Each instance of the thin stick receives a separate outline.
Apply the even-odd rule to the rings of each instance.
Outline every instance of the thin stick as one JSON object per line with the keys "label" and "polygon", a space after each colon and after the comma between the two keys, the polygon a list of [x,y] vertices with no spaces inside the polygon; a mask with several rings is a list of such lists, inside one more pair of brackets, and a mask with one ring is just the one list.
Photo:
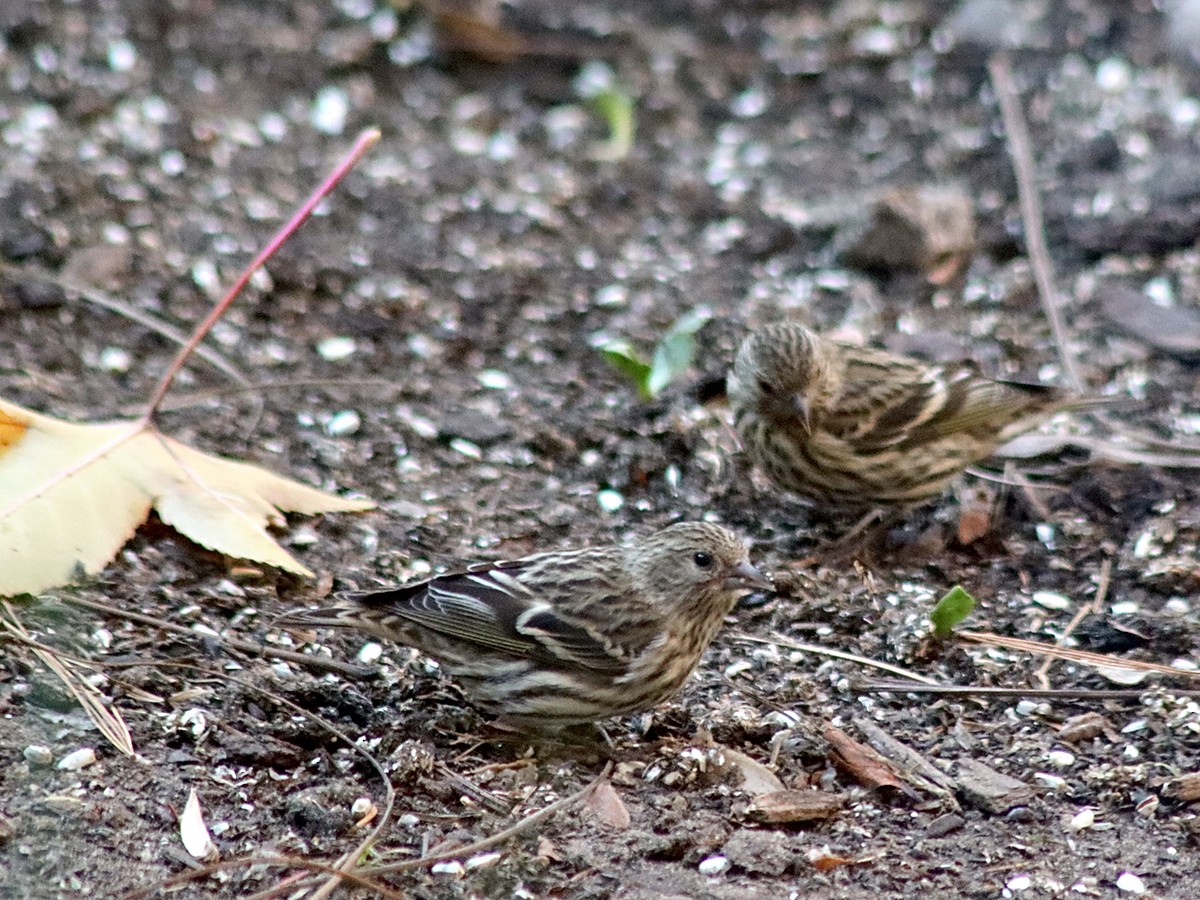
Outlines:
{"label": "thin stick", "polygon": [[[359,678],[373,674],[370,669],[312,655],[256,643],[218,634],[209,637],[230,648],[255,656],[280,659],[300,665],[334,672],[352,678]],[[58,598],[65,603],[148,625],[195,639],[198,635],[193,629],[140,613],[73,596],[63,596]]]}
{"label": "thin stick", "polygon": [[936,681],[920,674],[883,662],[817,645],[797,642],[781,637],[762,638],[752,635],[738,632],[730,634],[730,637],[750,642],[777,646],[828,657],[840,659],[888,672],[921,684],[934,685]]}
{"label": "thin stick", "polygon": [[[859,693],[873,692],[888,693],[906,693],[985,697],[1084,700],[1121,699],[1138,701],[1146,695],[1147,690],[1119,689],[1049,689],[963,685],[920,685],[884,680],[871,680],[851,683],[850,690]],[[1172,696],[1200,697],[1200,691],[1192,690],[1166,689]]]}
{"label": "thin stick", "polygon": [[985,645],[1036,654],[1044,654],[1096,667],[1126,669],[1172,676],[1187,679],[1200,679],[1200,671],[1181,669],[1163,665],[1067,648],[1025,639],[970,631],[960,631],[955,633],[961,639]]}
{"label": "thin stick", "polygon": [[988,69],[999,103],[1009,151],[1012,157],[1027,250],[1042,306],[1049,322],[1068,385],[1074,391],[1081,392],[1085,389],[1074,358],[1068,346],[1066,330],[1061,317],[1059,295],[1055,287],[1055,277],[1052,259],[1046,242],[1043,216],[1036,186],[1032,148],[1012,73],[1008,52],[1000,49],[989,58]]}
{"label": "thin stick", "polygon": [[594,779],[578,791],[526,817],[512,826],[488,837],[467,845],[416,859],[382,866],[361,867],[358,871],[364,874],[373,875],[409,871],[448,859],[465,858],[503,843],[564,809],[582,802],[607,778],[614,765],[610,760]]}
{"label": "thin stick", "polygon": [[142,416],[143,424],[149,424],[179,371],[200,342],[241,292],[252,276],[307,219],[321,201],[381,136],[379,129],[368,129],[359,136],[350,152],[291,218],[267,244],[244,270],[231,288],[193,333],[187,343],[175,357],[153,392]]}
{"label": "thin stick", "polygon": [[[25,274],[32,273],[48,282],[58,285],[68,294],[74,294],[86,301],[124,317],[180,345],[186,344],[188,339],[186,334],[150,313],[109,296],[101,290],[89,286],[70,278],[53,273],[28,263],[17,265],[0,262],[0,271]],[[240,385],[248,385],[249,381],[232,362],[209,346],[199,345],[195,351],[197,356],[206,361]]]}
{"label": "thin stick", "polygon": [[[1087,615],[1099,611],[1103,604],[1109,590],[1111,571],[1111,558],[1106,558],[1102,561],[1099,577],[1096,596],[1091,603],[1085,604],[1077,611],[1055,643],[1060,646],[1064,645],[1073,632]],[[1048,673],[1054,662],[1054,658],[1048,656],[1034,673],[1033,677],[1043,689],[1050,689]]]}

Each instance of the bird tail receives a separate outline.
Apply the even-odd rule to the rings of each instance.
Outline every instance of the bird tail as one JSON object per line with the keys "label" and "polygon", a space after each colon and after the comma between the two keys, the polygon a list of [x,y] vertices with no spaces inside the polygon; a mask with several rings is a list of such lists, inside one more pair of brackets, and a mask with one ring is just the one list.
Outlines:
{"label": "bird tail", "polygon": [[1140,400],[1128,394],[1101,396],[1100,395],[1073,397],[1066,400],[1061,408],[1066,411],[1118,411],[1136,408],[1143,408],[1147,405],[1145,400]]}
{"label": "bird tail", "polygon": [[301,628],[329,627],[340,628],[362,627],[362,606],[344,602],[334,606],[296,610],[286,613],[274,620],[273,625],[284,628],[296,627]]}

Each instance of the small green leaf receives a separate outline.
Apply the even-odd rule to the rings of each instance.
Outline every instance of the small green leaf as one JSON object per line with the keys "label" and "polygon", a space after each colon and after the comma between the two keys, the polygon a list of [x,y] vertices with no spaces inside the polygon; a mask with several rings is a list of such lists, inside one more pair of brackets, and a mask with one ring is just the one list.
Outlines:
{"label": "small green leaf", "polygon": [[614,84],[601,90],[591,98],[596,111],[605,121],[609,130],[609,136],[605,143],[601,152],[604,159],[615,160],[626,158],[633,146],[635,137],[636,107],[632,97]]}
{"label": "small green leaf", "polygon": [[975,608],[976,602],[974,598],[960,586],[956,585],[942,597],[930,614],[930,619],[933,625],[935,637],[943,638],[948,637],[956,626],[968,617]]}
{"label": "small green leaf", "polygon": [[691,365],[695,355],[695,335],[712,317],[711,311],[703,307],[698,307],[680,316],[657,345],[647,380],[647,390],[651,396],[655,396],[682,374]]}
{"label": "small green leaf", "polygon": [[619,339],[612,339],[600,346],[600,351],[605,358],[615,369],[634,383],[642,399],[652,399],[653,395],[648,387],[651,373],[651,366],[647,364],[627,341]]}

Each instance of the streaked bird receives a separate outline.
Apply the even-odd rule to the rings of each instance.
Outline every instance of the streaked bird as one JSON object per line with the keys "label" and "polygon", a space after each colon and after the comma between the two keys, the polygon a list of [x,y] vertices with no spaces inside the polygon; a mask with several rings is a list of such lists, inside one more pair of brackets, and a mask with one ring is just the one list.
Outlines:
{"label": "streaked bird", "polygon": [[827,339],[796,323],[783,323],[765,327],[744,339],[726,383],[736,428],[751,461],[778,486],[829,506],[849,510],[908,505],[936,496],[964,469],[990,456],[997,447],[1065,407],[1096,405],[1097,401],[1076,401],[1056,387],[988,379],[972,363],[934,364],[898,354]]}
{"label": "streaked bird", "polygon": [[692,672],[737,599],[751,590],[771,590],[771,583],[750,563],[745,544],[728,529],[708,523],[678,523],[651,534],[629,547],[610,546],[539,554],[512,561],[482,564],[398,588],[342,595],[340,606],[290,614],[282,625],[351,627],[417,649],[437,660],[479,708],[518,728],[543,729],[588,722],[649,709],[674,694]]}

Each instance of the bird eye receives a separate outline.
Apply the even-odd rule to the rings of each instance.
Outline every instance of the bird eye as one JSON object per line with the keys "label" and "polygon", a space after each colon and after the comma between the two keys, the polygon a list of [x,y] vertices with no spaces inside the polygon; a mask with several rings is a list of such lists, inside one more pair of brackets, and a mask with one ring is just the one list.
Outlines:
{"label": "bird eye", "polygon": [[711,567],[713,563],[713,559],[711,555],[705,552],[701,551],[695,553],[693,557],[694,562],[700,569],[707,569]]}
{"label": "bird eye", "polygon": [[768,379],[758,379],[758,386],[760,391],[764,394],[769,395],[774,393],[774,386]]}

